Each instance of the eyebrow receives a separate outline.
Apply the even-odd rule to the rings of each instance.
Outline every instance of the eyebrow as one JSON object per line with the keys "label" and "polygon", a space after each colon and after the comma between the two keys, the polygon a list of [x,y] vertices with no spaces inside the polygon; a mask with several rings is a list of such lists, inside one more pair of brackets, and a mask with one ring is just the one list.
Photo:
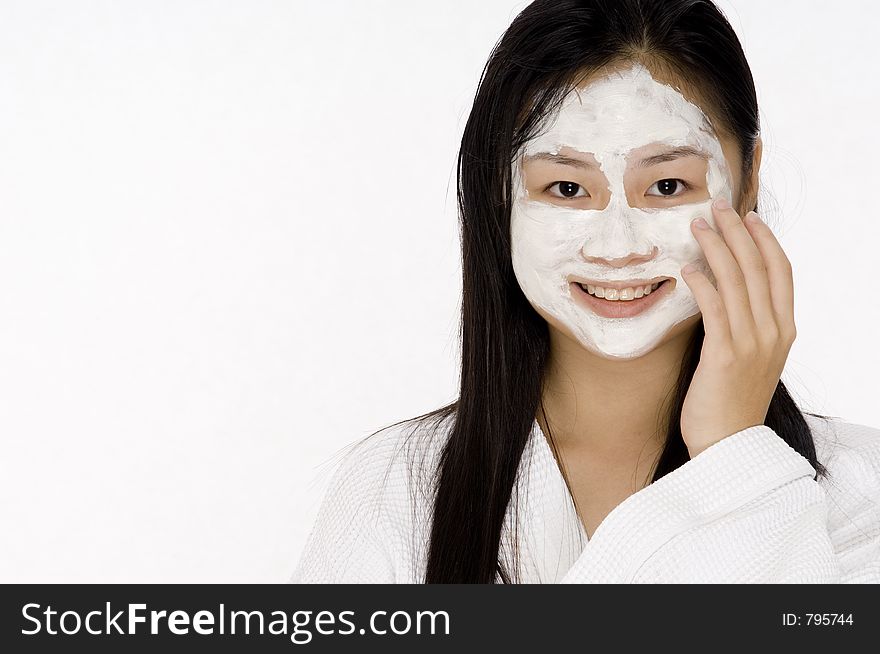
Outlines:
{"label": "eyebrow", "polygon": [[[644,168],[686,157],[697,157],[705,160],[709,160],[709,155],[700,149],[689,146],[679,146],[664,152],[641,159],[635,166]],[[541,160],[582,169],[593,169],[597,167],[595,163],[575,158],[548,152],[540,152],[526,157],[525,161]]]}
{"label": "eyebrow", "polygon": [[641,159],[636,165],[637,167],[644,168],[686,157],[697,157],[705,160],[709,160],[709,155],[705,152],[699,149],[688,146],[683,146],[674,148],[662,153]]}
{"label": "eyebrow", "polygon": [[579,159],[562,155],[545,152],[540,152],[526,157],[525,161],[541,160],[553,163],[570,166],[583,169],[593,169],[597,167],[595,163]]}

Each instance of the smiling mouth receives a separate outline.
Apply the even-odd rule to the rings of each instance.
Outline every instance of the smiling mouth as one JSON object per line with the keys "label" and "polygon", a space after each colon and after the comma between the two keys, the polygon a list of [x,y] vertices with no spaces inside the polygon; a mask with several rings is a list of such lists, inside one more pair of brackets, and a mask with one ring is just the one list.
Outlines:
{"label": "smiling mouth", "polygon": [[581,289],[594,297],[604,299],[608,301],[630,301],[641,298],[656,290],[660,286],[660,282],[643,286],[627,287],[622,289],[603,287],[578,283]]}
{"label": "smiling mouth", "polygon": [[577,281],[570,282],[573,296],[579,304],[600,316],[608,318],[623,318],[632,317],[647,311],[660,302],[671,292],[675,285],[675,280],[671,278],[664,278],[652,283],[638,284],[621,288],[603,287]]}
{"label": "smiling mouth", "polygon": [[671,278],[661,278],[652,282],[650,281],[643,282],[639,280],[633,283],[623,282],[608,283],[604,285],[596,284],[574,280],[574,284],[578,285],[583,291],[595,298],[610,301],[633,301],[649,295],[655,291],[662,285],[671,280]]}

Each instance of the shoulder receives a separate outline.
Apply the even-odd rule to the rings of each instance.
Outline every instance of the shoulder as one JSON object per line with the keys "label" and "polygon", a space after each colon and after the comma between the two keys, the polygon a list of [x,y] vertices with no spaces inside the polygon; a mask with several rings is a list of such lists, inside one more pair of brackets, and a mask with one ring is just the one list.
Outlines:
{"label": "shoulder", "polygon": [[827,476],[820,476],[818,481],[825,490],[829,501],[829,522],[832,527],[846,524],[856,516],[864,516],[871,524],[880,523],[880,429],[865,425],[845,421],[837,417],[825,418],[804,414],[813,435],[818,461],[826,467]]}
{"label": "shoulder", "polygon": [[422,416],[394,423],[355,441],[338,451],[331,462],[334,469],[327,491],[327,499],[334,498],[353,504],[350,508],[369,506],[387,515],[400,514],[409,509],[419,494],[427,494],[438,458],[448,435],[452,417],[448,414],[433,415]]}
{"label": "shoulder", "polygon": [[428,504],[420,501],[430,483],[430,472],[446,436],[448,420],[427,419],[422,416],[385,427],[342,448],[330,460],[333,472],[291,582],[347,583],[352,582],[388,583],[397,580],[412,580],[416,578],[415,563],[419,558],[418,537],[426,520]]}
{"label": "shoulder", "polygon": [[865,425],[845,421],[837,417],[823,417],[805,413],[805,417],[812,433],[819,462],[829,467],[839,467],[843,464],[873,469],[876,474],[880,474],[880,429]]}

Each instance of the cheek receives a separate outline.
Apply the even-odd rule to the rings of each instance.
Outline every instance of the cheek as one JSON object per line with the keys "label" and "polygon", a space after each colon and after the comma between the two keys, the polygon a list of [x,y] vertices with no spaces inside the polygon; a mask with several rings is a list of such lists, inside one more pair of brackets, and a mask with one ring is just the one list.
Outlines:
{"label": "cheek", "polygon": [[514,266],[520,269],[543,267],[552,263],[552,249],[549,230],[543,225],[523,215],[518,215],[515,211],[511,218],[511,244]]}
{"label": "cheek", "polygon": [[569,263],[578,258],[582,246],[588,236],[588,227],[583,215],[584,211],[532,206],[524,207],[514,207],[511,217],[511,244],[514,259],[545,273]]}
{"label": "cheek", "polygon": [[705,261],[705,256],[700,245],[694,236],[690,225],[692,220],[698,217],[706,218],[712,225],[711,210],[711,200],[699,203],[671,208],[656,212],[651,216],[652,222],[649,239],[657,246],[660,252],[660,258],[672,265],[682,266],[687,263],[697,263]]}

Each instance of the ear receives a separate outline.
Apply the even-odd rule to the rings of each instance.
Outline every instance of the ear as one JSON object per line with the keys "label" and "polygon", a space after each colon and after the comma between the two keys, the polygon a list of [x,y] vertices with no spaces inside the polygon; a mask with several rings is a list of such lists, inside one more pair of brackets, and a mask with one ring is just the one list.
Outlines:
{"label": "ear", "polygon": [[757,197],[759,182],[759,175],[762,158],[763,143],[760,134],[756,139],[752,162],[751,174],[747,184],[744,189],[743,198],[740,214],[743,215],[754,208],[757,203]]}

